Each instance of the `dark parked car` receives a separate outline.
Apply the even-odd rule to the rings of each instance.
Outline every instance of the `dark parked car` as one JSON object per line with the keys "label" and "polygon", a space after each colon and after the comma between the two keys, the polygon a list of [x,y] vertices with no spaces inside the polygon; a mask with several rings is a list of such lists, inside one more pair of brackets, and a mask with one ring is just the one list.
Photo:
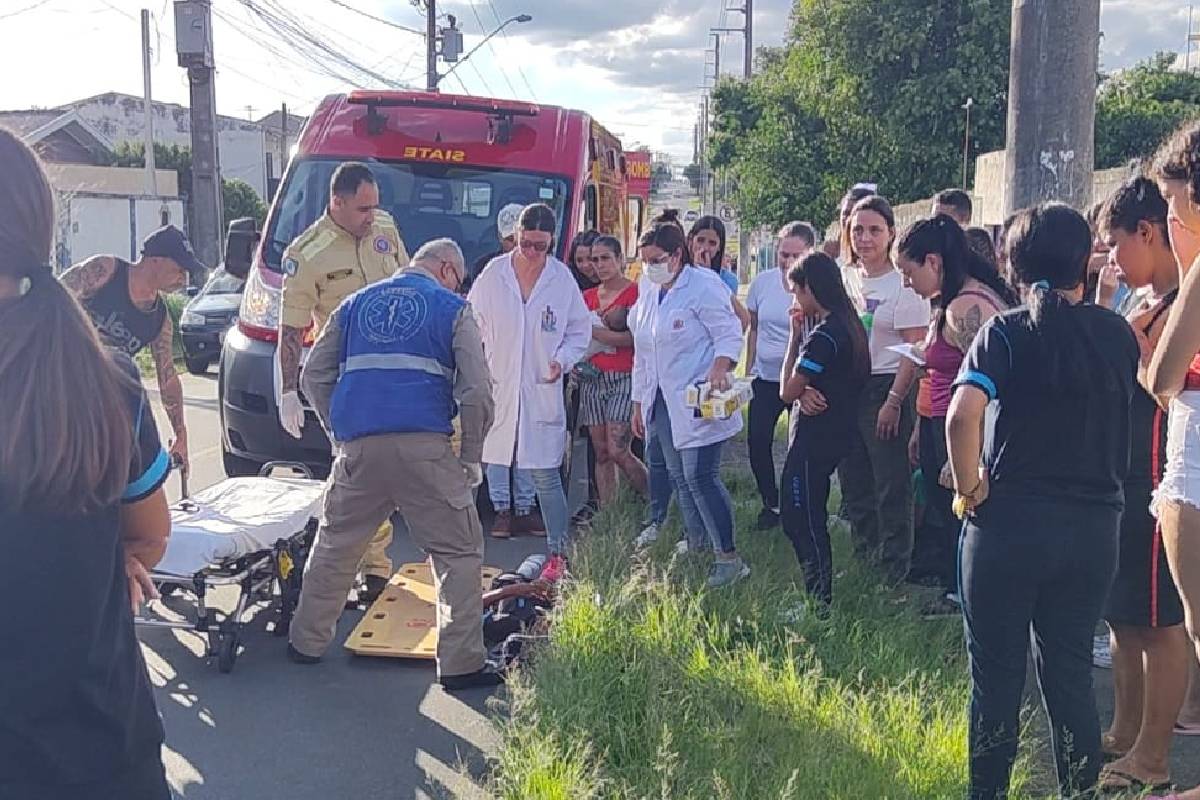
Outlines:
{"label": "dark parked car", "polygon": [[236,322],[245,280],[230,274],[222,268],[218,268],[203,287],[192,298],[183,310],[180,319],[180,331],[186,367],[191,374],[204,374],[210,365],[218,361],[226,333]]}

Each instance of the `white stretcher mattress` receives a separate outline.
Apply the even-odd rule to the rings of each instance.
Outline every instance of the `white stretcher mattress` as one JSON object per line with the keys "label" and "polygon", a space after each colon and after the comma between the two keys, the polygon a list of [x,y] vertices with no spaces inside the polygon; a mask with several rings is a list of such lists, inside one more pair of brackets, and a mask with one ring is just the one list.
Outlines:
{"label": "white stretcher mattress", "polygon": [[171,532],[166,553],[154,572],[188,577],[210,565],[270,548],[280,539],[288,539],[301,532],[310,520],[318,514],[325,483],[313,480],[260,477],[230,478],[203,490],[171,509]]}

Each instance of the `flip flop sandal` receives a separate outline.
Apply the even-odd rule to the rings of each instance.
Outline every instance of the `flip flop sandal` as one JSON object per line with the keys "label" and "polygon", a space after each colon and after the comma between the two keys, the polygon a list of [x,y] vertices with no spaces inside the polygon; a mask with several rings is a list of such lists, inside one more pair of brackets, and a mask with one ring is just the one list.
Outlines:
{"label": "flip flop sandal", "polygon": [[1176,723],[1173,728],[1175,735],[1186,736],[1200,736],[1200,723],[1184,724]]}
{"label": "flip flop sandal", "polygon": [[[1137,793],[1170,791],[1174,786],[1169,780],[1159,783],[1150,783],[1124,771],[1108,769],[1103,772],[1098,789],[1102,793],[1133,792]],[[1124,783],[1117,784],[1110,782],[1114,778]]]}

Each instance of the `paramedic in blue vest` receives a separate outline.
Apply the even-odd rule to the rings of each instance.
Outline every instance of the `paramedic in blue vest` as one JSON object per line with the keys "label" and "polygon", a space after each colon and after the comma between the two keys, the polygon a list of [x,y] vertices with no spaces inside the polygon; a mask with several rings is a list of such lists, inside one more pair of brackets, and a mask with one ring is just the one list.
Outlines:
{"label": "paramedic in blue vest", "polygon": [[[459,293],[466,271],[460,247],[447,238],[425,243],[402,272],[350,295],[338,308],[313,347],[303,373],[302,386],[337,452],[327,489],[321,521],[305,572],[301,600],[290,629],[289,659],[299,663],[316,663],[329,645],[358,564],[377,528],[397,510],[406,521],[413,541],[429,555],[437,594],[437,679],[448,690],[499,684],[500,676],[485,666],[480,585],[484,542],[471,491],[482,482],[482,448],[494,414],[491,381],[475,316]],[[456,415],[461,423],[461,457],[452,453],[451,438]]]}

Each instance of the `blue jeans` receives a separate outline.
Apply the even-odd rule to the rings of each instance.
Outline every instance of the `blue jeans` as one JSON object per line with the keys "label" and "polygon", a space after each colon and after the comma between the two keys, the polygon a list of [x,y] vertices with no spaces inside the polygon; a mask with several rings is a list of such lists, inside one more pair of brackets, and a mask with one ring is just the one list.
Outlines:
{"label": "blue jeans", "polygon": [[[531,512],[535,501],[536,491],[530,470],[518,469],[513,470],[509,465],[486,464],[486,472],[489,496],[496,511],[514,511],[518,516]],[[515,485],[515,505],[513,500],[510,479]]]}
{"label": "blue jeans", "polygon": [[645,455],[649,476],[650,523],[660,527],[665,524],[668,515],[673,492],[673,487],[662,446],[652,424],[646,431]]}
{"label": "blue jeans", "polygon": [[699,447],[677,450],[674,445],[668,409],[660,392],[656,397],[651,421],[669,473],[671,482],[678,496],[685,531],[690,545],[700,547],[707,537],[716,552],[730,554],[735,551],[732,498],[720,478],[721,455],[724,442]]}
{"label": "blue jeans", "polygon": [[565,554],[568,542],[569,516],[566,495],[558,468],[543,469],[511,468],[506,465],[486,464],[490,498],[498,511],[512,508],[507,478],[512,474],[516,492],[516,502],[515,509],[518,516],[532,510],[535,495],[540,506],[547,533],[547,546],[549,554]]}

